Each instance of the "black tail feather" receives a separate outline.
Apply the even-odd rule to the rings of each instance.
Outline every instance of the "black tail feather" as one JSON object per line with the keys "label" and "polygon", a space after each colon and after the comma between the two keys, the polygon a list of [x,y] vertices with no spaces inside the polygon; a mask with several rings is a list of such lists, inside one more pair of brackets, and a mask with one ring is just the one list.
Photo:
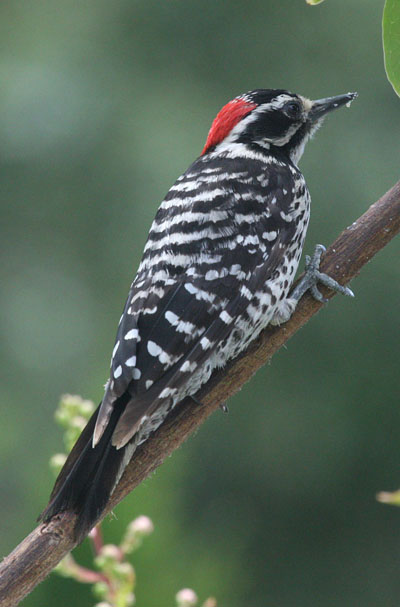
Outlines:
{"label": "black tail feather", "polygon": [[95,411],[72,450],[57,479],[51,495],[49,504],[40,516],[40,520],[47,522],[55,515],[65,511],[74,511],[78,516],[74,531],[75,539],[81,542],[93,527],[103,511],[119,477],[125,453],[127,447],[117,450],[111,443],[111,438],[116,425],[125,407],[127,399],[121,397],[117,403],[104,433],[96,447],[92,448],[92,437],[99,409]]}

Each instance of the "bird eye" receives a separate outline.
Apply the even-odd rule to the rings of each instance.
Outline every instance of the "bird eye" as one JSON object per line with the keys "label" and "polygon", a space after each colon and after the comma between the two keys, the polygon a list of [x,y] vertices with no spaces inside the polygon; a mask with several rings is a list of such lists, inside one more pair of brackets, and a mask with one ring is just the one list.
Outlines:
{"label": "bird eye", "polygon": [[301,107],[299,103],[295,101],[289,101],[284,107],[284,109],[287,115],[291,118],[299,118],[299,117],[301,113]]}

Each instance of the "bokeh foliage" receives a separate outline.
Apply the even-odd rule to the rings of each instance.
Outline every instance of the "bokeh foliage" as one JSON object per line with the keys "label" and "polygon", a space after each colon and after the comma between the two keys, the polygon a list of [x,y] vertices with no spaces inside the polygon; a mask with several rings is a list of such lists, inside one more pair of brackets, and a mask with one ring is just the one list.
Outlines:
{"label": "bokeh foliage", "polygon": [[383,35],[383,40],[385,63],[385,67],[388,78],[392,85],[396,93],[400,96],[400,6],[398,0],[385,0],[385,4],[382,23]]}
{"label": "bokeh foliage", "polygon": [[[65,0],[3,1],[0,6],[1,276],[1,381],[0,472],[1,553],[6,554],[32,528],[53,484],[46,462],[63,445],[52,415],[61,392],[76,393],[100,401],[118,320],[155,210],[170,185],[201,150],[211,121],[222,104],[238,93],[257,87],[284,87],[314,98],[357,90],[360,96],[350,109],[331,115],[301,161],[314,201],[306,249],[309,253],[317,242],[328,243],[399,178],[399,105],[383,70],[380,29],[382,6],[374,0],[336,0],[314,8],[292,0],[215,1],[87,0],[79,4]],[[137,605],[168,606],[179,588],[191,586],[202,596],[216,595],[220,606],[338,607],[343,605],[398,606],[399,512],[375,502],[376,491],[400,486],[399,349],[399,243],[394,241],[352,284],[357,299],[336,298],[230,402],[230,416],[216,413],[195,436],[116,509],[116,518],[105,522],[106,542],[120,536],[129,521],[142,513],[152,517],[156,530],[137,555]],[[53,575],[24,601],[27,607],[48,605],[84,607],[92,602],[89,589]],[[78,549],[79,562],[90,561],[89,546]]]}

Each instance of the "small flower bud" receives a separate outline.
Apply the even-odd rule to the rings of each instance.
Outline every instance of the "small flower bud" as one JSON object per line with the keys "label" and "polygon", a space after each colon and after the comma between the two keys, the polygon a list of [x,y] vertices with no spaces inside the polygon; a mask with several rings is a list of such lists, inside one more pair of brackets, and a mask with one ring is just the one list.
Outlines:
{"label": "small flower bud", "polygon": [[388,504],[396,506],[400,506],[400,490],[396,490],[398,491],[390,492],[385,492],[383,491],[377,494],[376,498],[379,502]]}
{"label": "small flower bud", "polygon": [[111,544],[107,544],[102,547],[99,554],[95,558],[95,563],[98,568],[103,570],[105,569],[114,568],[116,564],[121,560],[121,550],[115,545]]}
{"label": "small flower bud", "polygon": [[71,424],[70,424],[72,428],[75,428],[80,431],[86,426],[87,421],[84,417],[80,415],[75,415],[71,420]]}
{"label": "small flower bud", "polygon": [[132,552],[141,545],[142,539],[153,532],[154,526],[150,518],[146,516],[142,515],[135,519],[128,525],[127,530],[120,546],[123,553],[127,554]]}
{"label": "small flower bud", "polygon": [[94,402],[84,399],[78,395],[74,395],[66,394],[61,397],[58,409],[57,410],[57,414],[62,413],[66,414],[71,417],[78,415],[83,416],[87,421],[93,412],[95,408]]}
{"label": "small flower bud", "polygon": [[83,400],[80,405],[80,411],[79,411],[81,416],[88,420],[94,411],[95,407],[94,403],[92,401],[88,400]]}
{"label": "small flower bud", "polygon": [[197,604],[198,598],[195,592],[192,589],[186,588],[179,591],[176,596],[176,599],[178,607],[195,607]]}
{"label": "small flower bud", "polygon": [[154,530],[154,526],[150,518],[146,516],[142,515],[131,522],[129,526],[134,533],[143,537],[151,534]]}
{"label": "small flower bud", "polygon": [[72,417],[78,413],[80,402],[81,404],[82,398],[78,395],[65,394],[61,397],[59,405],[59,409],[68,412]]}
{"label": "small flower bud", "polygon": [[133,593],[129,593],[125,598],[126,603],[126,607],[132,607],[135,603],[135,596]]}
{"label": "small flower bud", "polygon": [[112,559],[118,561],[120,558],[120,551],[118,547],[116,545],[112,544],[105,544],[101,549],[101,555],[108,559]]}
{"label": "small flower bud", "polygon": [[116,577],[121,580],[133,585],[135,581],[135,573],[133,568],[131,564],[126,562],[118,563],[114,567],[113,571]]}
{"label": "small flower bud", "polygon": [[63,427],[67,427],[69,423],[71,418],[71,414],[66,410],[62,408],[57,408],[54,414],[55,418],[55,419],[58,424]]}
{"label": "small flower bud", "polygon": [[93,585],[92,590],[95,596],[100,599],[104,599],[107,596],[108,592],[108,587],[106,583],[104,582],[97,582],[97,583]]}

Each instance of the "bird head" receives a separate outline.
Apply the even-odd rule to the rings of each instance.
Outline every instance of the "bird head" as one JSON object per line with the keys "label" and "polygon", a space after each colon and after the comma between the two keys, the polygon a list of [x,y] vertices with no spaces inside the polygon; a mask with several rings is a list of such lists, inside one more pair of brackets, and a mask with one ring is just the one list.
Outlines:
{"label": "bird head", "polygon": [[202,155],[215,151],[221,152],[232,144],[246,144],[274,152],[280,151],[290,157],[293,162],[297,163],[303,152],[305,144],[321,124],[327,113],[349,103],[356,97],[358,93],[349,93],[337,96],[312,101],[302,96],[278,89],[258,89],[236,97],[222,108],[213,122]]}

